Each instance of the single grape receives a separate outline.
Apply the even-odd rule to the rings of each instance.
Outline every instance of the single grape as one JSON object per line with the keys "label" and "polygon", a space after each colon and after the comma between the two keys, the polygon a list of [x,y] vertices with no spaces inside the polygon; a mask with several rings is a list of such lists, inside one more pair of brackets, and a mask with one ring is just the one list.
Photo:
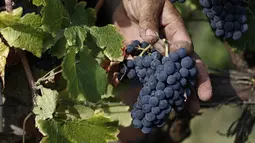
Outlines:
{"label": "single grape", "polygon": [[167,61],[164,65],[164,70],[167,75],[173,74],[174,73],[176,69],[175,68],[175,64],[171,61]]}
{"label": "single grape", "polygon": [[182,79],[181,78],[181,76],[179,72],[175,72],[177,73],[174,73],[175,78],[178,80]]}
{"label": "single grape", "polygon": [[197,75],[197,70],[194,66],[193,68],[189,69],[189,75],[192,76],[192,77]]}
{"label": "single grape", "polygon": [[152,106],[148,104],[144,104],[142,107],[143,112],[146,113],[150,112],[152,107]]}
{"label": "single grape", "polygon": [[185,78],[189,76],[189,70],[185,68],[181,68],[179,72],[181,76]]}
{"label": "single grape", "polygon": [[164,90],[165,88],[165,84],[162,82],[158,82],[156,86],[156,90]]}
{"label": "single grape", "polygon": [[165,94],[162,90],[158,90],[155,92],[155,96],[160,100],[164,99],[165,98]]}
{"label": "single grape", "polygon": [[190,59],[192,58],[188,56],[188,57],[183,58],[181,61],[181,65],[183,68],[190,69],[192,66],[193,68],[194,63],[192,59]]}
{"label": "single grape", "polygon": [[136,110],[135,114],[135,118],[139,120],[141,120],[145,115],[143,111],[141,110]]}
{"label": "single grape", "polygon": [[149,121],[144,117],[141,122],[143,126],[144,126],[148,127],[152,125],[152,122]]}
{"label": "single grape", "polygon": [[174,92],[172,88],[171,87],[167,87],[164,89],[165,95],[167,98],[171,98],[172,97]]}
{"label": "single grape", "polygon": [[160,100],[159,104],[159,108],[162,109],[163,109],[167,108],[168,104],[167,100]]}
{"label": "single grape", "polygon": [[161,71],[160,74],[157,74],[157,78],[158,80],[163,82],[166,81],[168,76],[167,75],[165,71]]}
{"label": "single grape", "polygon": [[143,67],[142,62],[143,57],[137,56],[134,60],[135,65],[137,65],[137,66],[142,68]]}
{"label": "single grape", "polygon": [[133,40],[135,41],[132,41],[131,45],[135,47],[138,47],[140,44],[141,43],[137,40]]}
{"label": "single grape", "polygon": [[137,72],[138,77],[142,78],[146,76],[146,69],[144,68],[140,70],[139,70],[138,74]]}
{"label": "single grape", "polygon": [[180,83],[184,88],[187,84],[187,82],[186,78],[182,78],[180,81]]}
{"label": "single grape", "polygon": [[142,61],[143,66],[146,67],[150,67],[151,61],[152,63],[152,58],[151,57],[147,55],[147,56],[144,57]]}
{"label": "single grape", "polygon": [[174,62],[177,62],[179,59],[180,58],[177,52],[171,52],[169,55],[170,59]]}
{"label": "single grape", "polygon": [[152,129],[147,127],[143,127],[141,131],[145,134],[147,134],[151,132],[152,130]]}
{"label": "single grape", "polygon": [[142,127],[142,123],[141,120],[135,119],[134,118],[133,122],[132,122],[135,128],[141,128]]}
{"label": "single grape", "polygon": [[167,79],[167,83],[171,85],[175,83],[176,81],[176,77],[173,75],[169,75]]}
{"label": "single grape", "polygon": [[151,97],[149,101],[149,104],[154,107],[158,105],[159,103],[159,101],[157,97]]}
{"label": "single grape", "polygon": [[151,112],[156,115],[160,113],[160,111],[161,111],[159,107],[152,107]]}
{"label": "single grape", "polygon": [[155,113],[154,115],[152,112],[150,112],[146,114],[145,117],[147,120],[151,122],[152,121],[156,119]]}
{"label": "single grape", "polygon": [[151,68],[155,70],[156,68],[157,70],[157,68],[161,63],[158,59],[154,59],[151,63]]}
{"label": "single grape", "polygon": [[166,115],[164,111],[161,111],[157,116],[156,114],[156,118],[160,120],[163,119],[164,119],[165,115]]}
{"label": "single grape", "polygon": [[178,82],[177,82],[171,86],[173,90],[179,90],[181,88],[181,84]]}
{"label": "single grape", "polygon": [[141,48],[145,48],[150,44],[144,41],[141,43]]}
{"label": "single grape", "polygon": [[149,95],[151,91],[151,89],[147,86],[146,86],[142,88],[141,91],[143,94],[144,95]]}
{"label": "single grape", "polygon": [[168,61],[170,61],[169,57],[166,57],[166,56],[161,59],[162,64],[164,64]]}
{"label": "single grape", "polygon": [[133,79],[136,75],[136,73],[134,69],[130,69],[127,74],[127,76],[129,79]]}
{"label": "single grape", "polygon": [[126,49],[126,52],[130,54],[135,50],[135,47],[132,45],[128,45]]}
{"label": "single grape", "polygon": [[149,76],[153,75],[155,73],[153,69],[149,68],[147,68],[147,70],[146,75]]}
{"label": "single grape", "polygon": [[157,52],[153,52],[151,55],[151,57],[153,60],[156,59],[158,60],[162,58],[162,56],[159,52],[155,51]]}
{"label": "single grape", "polygon": [[150,96],[148,95],[144,95],[146,96],[143,96],[141,100],[142,104],[149,104]]}
{"label": "single grape", "polygon": [[187,52],[185,48],[181,48],[177,50],[177,52],[180,58],[183,58],[187,56]]}

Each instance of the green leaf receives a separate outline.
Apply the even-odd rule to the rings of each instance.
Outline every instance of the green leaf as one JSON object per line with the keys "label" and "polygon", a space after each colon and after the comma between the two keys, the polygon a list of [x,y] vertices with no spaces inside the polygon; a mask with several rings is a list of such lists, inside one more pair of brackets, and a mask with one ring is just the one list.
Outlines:
{"label": "green leaf", "polygon": [[55,114],[54,118],[55,117],[67,120],[83,119],[87,119],[93,116],[95,111],[90,108],[83,105],[79,105],[65,104],[59,104],[56,110]]}
{"label": "green leaf", "polygon": [[53,114],[55,111],[57,103],[58,93],[57,91],[49,89],[43,87],[40,89],[42,97],[38,95],[36,98],[36,105],[33,110],[34,114],[36,114],[36,121],[41,120],[49,119],[53,118]]}
{"label": "green leaf", "polygon": [[61,58],[65,55],[66,51],[66,44],[67,42],[65,38],[63,36],[62,38],[58,40],[54,46],[50,49],[50,52],[52,56],[56,56],[59,60]]}
{"label": "green leaf", "polygon": [[21,23],[26,25],[30,25],[35,28],[37,28],[41,26],[41,19],[40,15],[38,15],[34,13],[28,13],[21,18]]}
{"label": "green leaf", "polygon": [[113,141],[117,140],[118,128],[118,123],[117,121],[113,121],[101,115],[94,115],[94,116],[86,120],[65,121],[47,120],[41,120],[38,122],[39,126],[38,126],[41,133],[45,136],[41,141],[41,143],[108,143],[108,141]]}
{"label": "green leaf", "polygon": [[[0,41],[0,74],[2,81],[3,86],[5,86],[5,72],[6,60],[9,53],[9,49],[10,50],[8,46],[3,43],[5,42],[2,42],[1,38]],[[1,90],[0,92],[2,92]]]}
{"label": "green leaf", "polygon": [[90,108],[83,105],[75,105],[73,106],[76,111],[78,112],[81,119],[87,119],[93,116],[94,112],[95,111]]}
{"label": "green leaf", "polygon": [[5,28],[0,31],[4,38],[8,43],[11,46],[16,48],[20,48],[24,50],[26,50],[38,57],[41,57],[42,52],[44,49],[44,38],[46,37],[47,33],[45,33],[40,29],[38,28],[36,29],[26,25],[18,24],[17,25],[10,27]]}
{"label": "green leaf", "polygon": [[13,25],[20,21],[20,17],[22,16],[23,9],[20,7],[15,9],[10,13],[6,11],[4,11],[0,12],[0,28],[5,28],[5,27]]}
{"label": "green leaf", "polygon": [[45,5],[45,0],[32,0],[32,3],[37,6]]}
{"label": "green leaf", "polygon": [[42,21],[43,27],[47,32],[52,33],[55,35],[57,31],[61,29],[62,22],[65,20],[68,20],[68,15],[66,10],[65,9],[65,8],[60,0],[45,0],[46,4],[43,8],[41,12],[42,14]]}
{"label": "green leaf", "polygon": [[62,0],[64,4],[64,5],[67,10],[70,16],[71,15],[74,13],[76,4],[77,4],[77,0]]}
{"label": "green leaf", "polygon": [[95,9],[87,8],[86,7],[86,2],[79,2],[76,6],[75,12],[72,14],[71,19],[72,23],[75,25],[84,26],[84,25],[88,26],[92,26],[95,25],[96,18],[96,14],[94,10]]}
{"label": "green leaf", "polygon": [[111,104],[110,102],[108,107],[104,107],[103,110],[105,114],[105,115],[109,116],[114,120],[119,120],[120,125],[125,126],[125,127],[130,125],[132,120],[131,115],[130,117],[129,106],[127,106],[121,103],[117,104]]}
{"label": "green leaf", "polygon": [[[87,99],[94,102],[100,100],[102,95],[105,91],[107,83],[107,75],[104,69],[98,65],[91,55],[88,49],[86,48],[82,49],[76,56],[76,48],[78,47],[70,47],[67,49],[69,49],[64,59],[62,67],[63,67],[63,73],[62,71],[63,76],[67,81],[67,89],[70,94],[70,98],[75,100],[82,101],[86,98]],[[76,62],[76,58],[80,58],[77,60]]]}
{"label": "green leaf", "polygon": [[94,26],[90,28],[90,32],[94,37],[97,44],[100,48],[104,49],[104,54],[112,61],[123,61],[123,53],[121,48],[124,46],[122,42],[123,42],[124,38],[119,34],[115,26],[111,25],[109,25],[102,27],[98,27]]}
{"label": "green leaf", "polygon": [[78,26],[74,26],[67,28],[64,33],[65,36],[67,41],[67,45],[70,46],[74,46],[80,48],[78,49],[82,49],[83,45],[84,40],[85,41],[87,34],[87,30],[82,27]]}

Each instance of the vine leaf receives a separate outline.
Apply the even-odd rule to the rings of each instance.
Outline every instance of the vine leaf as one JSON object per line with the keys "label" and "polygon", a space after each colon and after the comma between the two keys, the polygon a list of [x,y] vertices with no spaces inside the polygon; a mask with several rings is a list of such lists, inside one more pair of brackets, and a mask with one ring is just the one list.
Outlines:
{"label": "vine leaf", "polygon": [[94,10],[95,9],[89,8],[85,8],[86,6],[86,2],[79,2],[76,6],[76,8],[74,12],[71,17],[71,20],[74,25],[78,25],[81,26],[85,25],[87,26],[91,26],[95,25],[96,18],[96,14]]}
{"label": "vine leaf", "polygon": [[[76,56],[76,51],[77,47],[69,47],[67,53],[65,57],[62,65],[63,69],[63,73],[62,71],[63,76],[67,81],[67,89],[69,93],[70,98],[76,100],[80,101],[84,101],[86,99],[90,101],[95,102],[101,99],[101,95],[103,95],[106,89],[107,83],[107,75],[104,69],[98,65],[91,55],[89,50],[87,48],[83,48]],[[78,59],[77,61],[75,60]]]}
{"label": "vine leaf", "polygon": [[[18,24],[12,27],[7,27],[1,30],[1,33],[9,45],[15,48],[20,48],[24,50],[26,50],[38,57],[41,57],[41,55],[44,49],[44,38],[46,37],[46,33],[44,33],[40,28],[36,29],[26,25]],[[36,46],[35,44],[36,42]]]}
{"label": "vine leaf", "polygon": [[38,95],[36,98],[36,105],[33,110],[33,113],[36,114],[36,121],[42,120],[49,119],[53,118],[53,114],[55,111],[57,103],[58,93],[57,91],[42,87],[41,89],[40,89],[42,97]]}
{"label": "vine leaf", "polygon": [[[10,50],[8,46],[3,43],[1,39],[0,40],[0,75],[2,80],[3,86],[4,88],[5,84],[5,80],[4,76],[5,78],[5,73],[6,59],[9,53],[9,49]],[[0,92],[2,92],[1,90]]]}
{"label": "vine leaf", "polygon": [[61,28],[62,23],[63,25],[64,20],[68,20],[68,14],[65,8],[60,0],[45,0],[45,7],[43,7],[41,11],[42,15],[42,20],[43,28],[48,32],[53,34],[54,36]]}
{"label": "vine leaf", "polygon": [[120,125],[124,126],[125,127],[130,125],[132,120],[131,116],[130,115],[129,108],[130,107],[125,105],[120,103],[121,104],[115,105],[111,105],[111,104],[107,107],[105,107],[103,108],[104,114],[111,117],[112,119],[117,120],[119,121]]}
{"label": "vine leaf", "polygon": [[45,5],[45,0],[32,0],[32,3],[37,6]]}
{"label": "vine leaf", "polygon": [[104,49],[104,54],[112,61],[123,61],[124,58],[123,53],[121,49],[124,45],[123,44],[124,37],[121,36],[118,32],[115,26],[111,25],[109,25],[102,27],[98,27],[94,26],[90,28],[90,32],[94,38],[94,39],[99,47],[103,49]]}
{"label": "vine leaf", "polygon": [[23,9],[20,7],[15,9],[10,13],[6,11],[4,11],[0,12],[0,28],[5,28],[5,27],[13,25],[20,21],[20,17],[22,16]]}
{"label": "vine leaf", "polygon": [[41,133],[45,136],[41,141],[41,143],[56,143],[60,142],[67,143],[83,143],[81,142],[90,143],[108,143],[108,141],[113,141],[117,140],[118,128],[118,123],[119,122],[110,120],[110,118],[105,117],[102,115],[95,115],[90,118],[86,120],[63,121],[49,120],[42,120],[38,121],[39,129]]}
{"label": "vine leaf", "polygon": [[81,119],[87,119],[93,116],[94,112],[95,111],[90,108],[83,105],[75,105],[73,106],[76,111],[78,112]]}
{"label": "vine leaf", "polygon": [[79,48],[80,49],[82,49],[83,45],[83,43],[85,40],[87,36],[87,30],[82,27],[78,26],[74,26],[67,28],[64,33],[65,36],[67,41],[67,45],[70,46],[75,46]]}
{"label": "vine leaf", "polygon": [[56,110],[55,115],[56,117],[67,120],[83,119],[87,119],[93,116],[95,111],[90,108],[83,105],[73,105],[69,104],[71,105],[65,104],[59,104]]}
{"label": "vine leaf", "polygon": [[35,28],[36,28],[40,27],[42,23],[41,22],[41,16],[38,15],[34,13],[28,13],[21,18],[21,23],[26,24],[24,25],[29,25]]}

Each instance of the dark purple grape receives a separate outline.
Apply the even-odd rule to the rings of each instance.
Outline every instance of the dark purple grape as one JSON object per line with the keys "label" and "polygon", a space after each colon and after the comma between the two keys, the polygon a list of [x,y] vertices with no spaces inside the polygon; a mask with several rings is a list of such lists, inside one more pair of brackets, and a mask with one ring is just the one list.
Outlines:
{"label": "dark purple grape", "polygon": [[159,101],[157,97],[151,97],[149,101],[149,104],[154,107],[158,105],[159,103]]}

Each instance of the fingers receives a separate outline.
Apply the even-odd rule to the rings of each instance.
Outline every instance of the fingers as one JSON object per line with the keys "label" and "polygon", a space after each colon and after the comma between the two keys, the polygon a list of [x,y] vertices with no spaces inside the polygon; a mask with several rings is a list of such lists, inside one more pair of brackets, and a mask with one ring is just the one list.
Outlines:
{"label": "fingers", "polygon": [[160,17],[164,4],[164,0],[123,0],[124,7],[127,13],[127,16],[133,21],[139,23],[139,29],[140,37],[145,41],[149,43],[154,43],[158,40],[159,36],[158,32]]}
{"label": "fingers", "polygon": [[190,97],[189,96],[186,102],[186,107],[185,108],[191,113],[197,113],[198,112],[200,108],[200,104],[198,99],[196,95],[195,93],[194,95],[194,91]]}
{"label": "fingers", "polygon": [[139,35],[139,30],[138,32],[139,27],[135,22],[131,21],[131,20],[127,15],[126,11],[125,11],[123,3],[121,3],[115,11],[113,17],[113,23],[116,27],[121,35],[123,35],[125,38],[124,44],[126,45],[130,43],[132,42],[130,41],[137,40],[142,41],[141,37]]}
{"label": "fingers", "polygon": [[144,40],[150,43],[153,43],[157,41],[159,37],[158,31],[159,27],[160,15],[161,15],[165,0],[138,0],[140,1],[139,26],[140,35],[142,38]]}
{"label": "fingers", "polygon": [[198,87],[197,92],[199,97],[202,101],[206,101],[210,99],[212,96],[212,88],[211,83],[208,72],[207,73],[207,69],[205,65],[196,53],[195,52],[192,56],[192,58],[193,56],[196,62],[196,68],[198,69],[197,84],[197,89]]}
{"label": "fingers", "polygon": [[165,2],[165,4],[162,13],[161,20],[161,26],[164,27],[164,32],[167,39],[168,40],[174,43],[180,41],[185,41],[190,43],[190,44],[192,43],[190,38],[188,34],[183,21],[182,18],[179,13],[175,8],[172,3],[171,3],[167,0]]}

